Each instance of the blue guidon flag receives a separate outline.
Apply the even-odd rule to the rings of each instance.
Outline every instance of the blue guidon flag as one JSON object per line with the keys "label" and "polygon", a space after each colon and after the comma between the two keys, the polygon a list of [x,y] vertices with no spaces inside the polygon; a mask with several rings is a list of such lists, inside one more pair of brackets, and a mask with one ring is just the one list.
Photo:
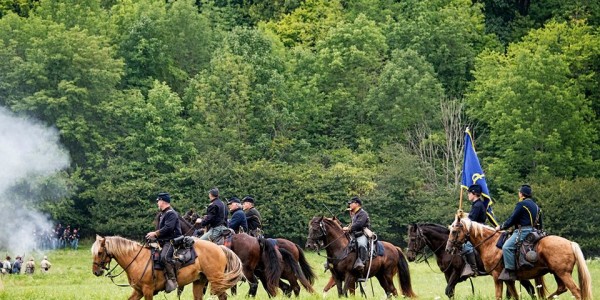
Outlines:
{"label": "blue guidon flag", "polygon": [[486,209],[488,218],[494,226],[498,226],[498,224],[494,217],[493,211],[491,206],[493,202],[490,195],[485,176],[476,153],[471,134],[468,127],[465,129],[465,139],[464,148],[465,146],[461,187],[466,190],[467,190],[469,186],[476,184],[480,185],[482,189],[482,199],[487,209]]}

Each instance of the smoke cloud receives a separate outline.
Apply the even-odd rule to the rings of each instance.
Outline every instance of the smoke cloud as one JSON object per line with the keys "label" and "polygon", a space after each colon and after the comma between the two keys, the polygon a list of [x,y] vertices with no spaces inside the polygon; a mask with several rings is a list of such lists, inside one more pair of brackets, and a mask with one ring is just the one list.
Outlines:
{"label": "smoke cloud", "polygon": [[67,190],[66,185],[59,175],[59,172],[69,166],[70,160],[68,153],[60,144],[58,130],[43,125],[29,118],[18,116],[4,108],[0,107],[0,219],[3,223],[0,227],[0,248],[13,258],[18,255],[28,254],[37,247],[38,241],[34,233],[38,234],[43,230],[50,230],[53,226],[48,217],[34,208],[43,200],[56,199],[67,196]]}

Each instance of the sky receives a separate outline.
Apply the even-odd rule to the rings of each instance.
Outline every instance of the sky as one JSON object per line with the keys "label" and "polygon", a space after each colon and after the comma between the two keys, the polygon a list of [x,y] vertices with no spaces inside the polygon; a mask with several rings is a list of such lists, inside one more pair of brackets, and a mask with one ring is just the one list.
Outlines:
{"label": "sky", "polygon": [[34,231],[40,232],[41,229],[51,229],[53,225],[48,216],[33,208],[42,200],[55,200],[67,196],[68,192],[65,184],[60,179],[59,172],[69,167],[70,159],[68,153],[61,145],[58,131],[30,118],[16,115],[5,108],[0,107],[0,219],[2,223],[0,227],[0,258],[10,255],[13,259],[18,255],[26,255],[35,249]]}

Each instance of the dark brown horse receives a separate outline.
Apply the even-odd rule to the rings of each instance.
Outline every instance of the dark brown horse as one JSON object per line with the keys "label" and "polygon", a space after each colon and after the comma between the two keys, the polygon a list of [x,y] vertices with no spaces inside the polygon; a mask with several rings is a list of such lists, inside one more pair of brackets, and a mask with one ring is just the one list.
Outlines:
{"label": "dark brown horse", "polygon": [[[258,285],[258,279],[260,278],[266,291],[271,296],[276,296],[278,292],[278,288],[279,280],[282,274],[282,268],[283,260],[282,256],[272,244],[264,239],[257,239],[242,232],[242,234],[233,235],[230,247],[233,252],[238,255],[243,264],[243,272],[250,286],[249,292],[249,296],[256,296]],[[183,234],[190,236],[194,234],[196,223],[190,223],[185,219],[180,217],[180,225]],[[237,290],[233,288],[233,294]],[[256,271],[260,268],[260,272]]]}
{"label": "dark brown horse", "polygon": [[[446,226],[430,223],[426,223],[418,224],[414,223],[408,226],[408,245],[407,256],[408,260],[412,262],[416,260],[427,261],[427,257],[425,252],[425,248],[429,248],[436,257],[437,264],[441,272],[444,273],[447,284],[445,291],[446,296],[450,298],[454,296],[455,287],[458,283],[466,280],[466,278],[461,278],[460,276],[465,265],[464,261],[460,255],[455,255],[448,253],[445,249],[450,231]],[[527,280],[522,280],[521,283],[531,297],[535,298],[535,289],[531,283]]]}
{"label": "dark brown horse", "polygon": [[291,287],[288,288],[286,284],[280,281],[279,285],[282,290],[289,296],[293,290],[295,296],[298,296],[300,291],[300,287],[297,282],[298,279],[302,285],[308,292],[312,294],[315,292],[312,284],[314,284],[315,276],[314,272],[305,257],[304,252],[300,247],[300,246],[286,239],[279,238],[274,239],[284,259],[282,278],[288,281]]}
{"label": "dark brown horse", "polygon": [[[557,290],[549,298],[559,295],[569,290],[576,299],[589,300],[593,299],[591,284],[591,277],[582,252],[578,244],[557,236],[547,236],[539,241],[537,245],[538,260],[531,269],[522,269],[517,271],[517,279],[529,279],[543,276],[548,273],[553,274],[557,284]],[[501,235],[493,228],[472,221],[467,218],[461,218],[458,214],[451,226],[446,251],[456,251],[465,242],[469,239],[479,252],[487,272],[493,276],[496,292],[496,299],[501,299],[503,286],[498,278],[503,268],[502,257],[502,251],[495,246]],[[511,294],[518,299],[518,295],[515,288],[514,281],[507,281],[506,283]],[[579,288],[575,283],[571,274],[576,264],[578,269]],[[538,289],[543,298],[543,290]]]}
{"label": "dark brown horse", "polygon": [[[105,270],[110,270],[110,262],[114,259],[122,269],[126,272],[129,284],[134,289],[129,300],[140,300],[143,296],[146,300],[152,299],[154,295],[165,288],[165,279],[162,271],[154,271],[150,249],[136,242],[118,236],[106,237],[97,236],[91,250],[93,257],[93,263],[92,270],[94,275],[101,276]],[[184,286],[193,282],[193,291],[194,299],[199,300],[203,299],[204,288],[210,283],[211,294],[217,295],[220,300],[228,299],[226,290],[234,286],[242,277],[242,262],[230,249],[205,241],[195,239],[193,247],[198,255],[193,265],[182,268],[178,271],[177,280],[179,286]]]}
{"label": "dark brown horse", "polygon": [[[375,276],[384,290],[387,297],[399,295],[393,283],[393,276],[398,274],[400,286],[402,294],[406,297],[412,298],[416,296],[412,289],[408,264],[401,249],[387,242],[382,242],[385,250],[383,256],[376,256],[366,263],[363,273],[356,273],[353,268],[357,253],[349,251],[350,240],[349,235],[344,232],[338,218],[314,217],[309,224],[309,230],[308,239],[318,245],[318,241],[322,241],[327,254],[328,263],[332,265],[332,273],[336,281],[339,296],[347,296],[349,288],[355,285],[358,278],[363,278],[367,276],[367,271],[369,277]],[[342,281],[344,285],[342,289]]]}

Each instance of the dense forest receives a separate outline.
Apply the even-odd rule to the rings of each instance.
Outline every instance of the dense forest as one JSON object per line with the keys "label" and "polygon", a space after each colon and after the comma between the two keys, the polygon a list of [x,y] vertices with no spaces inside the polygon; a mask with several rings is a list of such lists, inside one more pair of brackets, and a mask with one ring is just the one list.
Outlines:
{"label": "dense forest", "polygon": [[414,222],[450,223],[459,203],[464,131],[467,126],[471,129],[495,204],[496,217],[503,222],[516,204],[518,186],[530,183],[544,212],[547,231],[578,241],[587,254],[600,254],[600,225],[594,215],[600,212],[600,120],[600,1],[449,0],[187,0],[179,1],[127,0],[0,0],[0,106],[57,128],[71,159],[70,168],[47,180],[46,191],[65,184],[70,192],[34,205],[57,220],[80,226],[85,234],[99,233],[138,237],[150,229],[156,205],[153,201],[159,191],[171,192],[176,210],[205,210],[209,188],[218,187],[224,197],[253,195],[263,216],[266,234],[303,242],[311,216],[338,214],[343,220],[346,201],[353,195],[361,196],[378,236],[404,246],[407,224]]}

